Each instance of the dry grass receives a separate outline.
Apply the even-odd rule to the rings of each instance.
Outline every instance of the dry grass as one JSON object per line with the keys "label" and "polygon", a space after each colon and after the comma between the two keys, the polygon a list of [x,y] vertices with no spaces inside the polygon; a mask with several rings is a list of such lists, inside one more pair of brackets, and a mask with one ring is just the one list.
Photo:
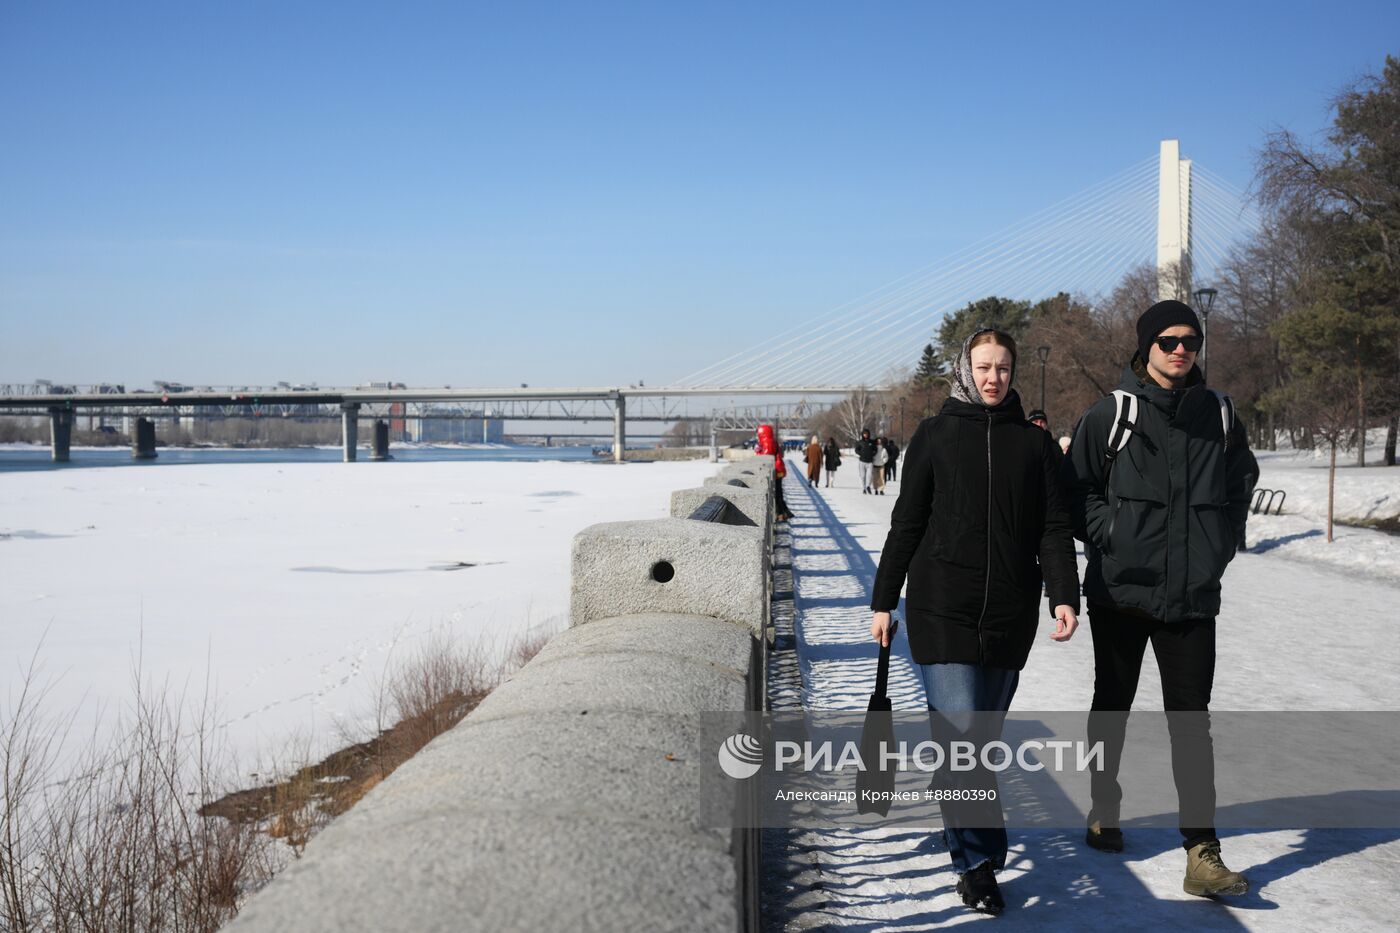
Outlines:
{"label": "dry grass", "polygon": [[42,717],[42,699],[32,667],[0,716],[0,752],[3,756],[3,847],[0,851],[0,926],[13,931],[113,931],[214,930],[232,915],[243,891],[265,879],[265,846],[252,828],[199,819],[194,808],[212,793],[212,712],[207,703],[192,703],[163,689],[150,689],[135,676],[134,702],[105,735],[93,735],[65,778],[54,780],[70,721],[56,724]]}
{"label": "dry grass", "polygon": [[82,759],[61,778],[55,775],[71,722],[53,722],[44,717],[44,698],[32,664],[18,692],[0,710],[0,809],[0,929],[7,931],[213,931],[235,915],[244,897],[268,881],[290,854],[297,857],[317,831],[352,806],[428,742],[460,722],[494,686],[536,654],[551,633],[539,632],[515,639],[499,654],[474,646],[463,647],[447,634],[428,635],[411,655],[392,665],[377,691],[377,734],[263,786],[233,791],[223,776],[236,773],[216,752],[211,704],[142,686],[138,671],[133,677],[135,701],[114,728],[88,738]]}

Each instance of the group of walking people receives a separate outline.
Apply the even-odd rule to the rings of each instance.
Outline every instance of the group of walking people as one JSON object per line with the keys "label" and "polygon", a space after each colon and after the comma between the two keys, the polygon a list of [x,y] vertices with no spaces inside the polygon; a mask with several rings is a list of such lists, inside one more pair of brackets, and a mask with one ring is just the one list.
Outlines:
{"label": "group of walking people", "polygon": [[[1212,745],[1204,716],[1171,718],[1173,712],[1204,713],[1211,697],[1222,577],[1241,539],[1258,467],[1227,398],[1207,388],[1196,361],[1205,337],[1197,316],[1188,305],[1170,299],[1150,306],[1137,321],[1137,345],[1116,392],[1095,403],[1081,418],[1066,455],[1042,424],[1029,422],[1013,387],[1018,351],[1012,336],[988,327],[968,337],[953,368],[952,393],[936,416],[923,420],[908,443],[901,485],[873,587],[871,635],[888,646],[892,619],[907,583],[904,605],[909,645],[935,721],[959,713],[1008,711],[1036,636],[1043,585],[1053,642],[1067,642],[1078,629],[1081,606],[1074,538],[1084,541],[1088,560],[1083,586],[1096,665],[1087,739],[1105,744],[1104,768],[1091,775],[1092,808],[1086,819],[1085,844],[1101,852],[1118,853],[1127,847],[1119,822],[1123,791],[1117,780],[1126,727],[1146,647],[1152,645],[1161,677],[1186,860],[1184,891],[1209,896],[1245,893],[1248,881],[1224,865],[1214,824],[1215,798]],[[1005,906],[994,872],[1005,867],[1008,843],[1000,804],[973,806],[942,803],[946,840],[964,904],[995,915]],[[871,487],[876,444],[865,434],[857,445],[863,485]],[[995,775],[983,772],[963,778],[996,788]],[[994,717],[989,739],[1000,738],[1000,720]]]}
{"label": "group of walking people", "polygon": [[[857,459],[859,478],[863,493],[884,495],[885,483],[897,480],[897,464],[901,451],[894,439],[883,436],[872,439],[868,429],[862,431],[861,437],[853,446]],[[824,467],[826,478],[825,487],[833,487],[836,473],[842,462],[841,449],[834,437],[829,437],[824,446],[814,434],[805,450],[808,481],[813,488],[817,487]]]}

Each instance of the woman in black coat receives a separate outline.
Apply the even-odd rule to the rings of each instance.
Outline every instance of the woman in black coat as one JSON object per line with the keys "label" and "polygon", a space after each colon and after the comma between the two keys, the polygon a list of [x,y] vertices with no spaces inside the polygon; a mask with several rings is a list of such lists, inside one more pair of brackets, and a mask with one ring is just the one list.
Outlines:
{"label": "woman in black coat", "polygon": [[[938,414],[920,423],[905,453],[904,477],[874,583],[872,636],[887,645],[890,620],[907,578],[906,618],[911,652],[924,683],[930,709],[946,714],[973,711],[1007,712],[1035,636],[1043,580],[1056,627],[1049,637],[1066,642],[1078,627],[1079,587],[1067,505],[1057,480],[1058,454],[1050,434],[1026,422],[1018,396],[1010,387],[1017,353],[1012,337],[986,328],[968,338],[954,367],[953,392]],[[995,914],[1004,906],[993,871],[1004,867],[1007,839],[999,802],[977,806],[943,804],[945,833],[964,903]],[[950,777],[964,787],[996,788],[995,775],[983,772]],[[1000,738],[1001,716],[981,717],[980,740]]]}
{"label": "woman in black coat", "polygon": [[833,436],[829,438],[824,450],[824,464],[826,471],[826,486],[830,487],[835,474],[841,463],[840,449]]}

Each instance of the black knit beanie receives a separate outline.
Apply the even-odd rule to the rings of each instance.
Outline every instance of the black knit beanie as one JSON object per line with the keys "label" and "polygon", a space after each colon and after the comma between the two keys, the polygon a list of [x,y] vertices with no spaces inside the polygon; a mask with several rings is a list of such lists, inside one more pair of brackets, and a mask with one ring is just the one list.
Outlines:
{"label": "black knit beanie", "polygon": [[1153,305],[1142,314],[1137,323],[1138,351],[1142,361],[1148,361],[1151,342],[1165,330],[1174,326],[1183,325],[1192,327],[1198,335],[1202,335],[1202,329],[1196,313],[1186,304],[1175,300],[1163,300]]}

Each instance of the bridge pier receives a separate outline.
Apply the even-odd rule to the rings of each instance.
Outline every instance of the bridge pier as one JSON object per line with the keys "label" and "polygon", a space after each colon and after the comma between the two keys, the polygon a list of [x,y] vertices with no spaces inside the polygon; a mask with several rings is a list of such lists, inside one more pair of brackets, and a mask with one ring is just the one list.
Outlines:
{"label": "bridge pier", "polygon": [[356,462],[357,444],[358,418],[360,407],[359,403],[341,403],[342,417],[342,434],[343,462]]}
{"label": "bridge pier", "polygon": [[625,459],[625,397],[619,393],[614,400],[614,463],[622,463]]}
{"label": "bridge pier", "polygon": [[389,425],[382,419],[377,419],[374,423],[370,457],[370,461],[384,461],[390,459],[389,450]]}
{"label": "bridge pier", "polygon": [[73,416],[71,409],[54,407],[49,409],[51,432],[51,443],[52,461],[57,462],[68,462],[70,458],[70,451]]}
{"label": "bridge pier", "polygon": [[138,417],[135,423],[132,452],[133,459],[153,459],[157,458],[156,445],[156,435],[154,422],[148,418]]}

